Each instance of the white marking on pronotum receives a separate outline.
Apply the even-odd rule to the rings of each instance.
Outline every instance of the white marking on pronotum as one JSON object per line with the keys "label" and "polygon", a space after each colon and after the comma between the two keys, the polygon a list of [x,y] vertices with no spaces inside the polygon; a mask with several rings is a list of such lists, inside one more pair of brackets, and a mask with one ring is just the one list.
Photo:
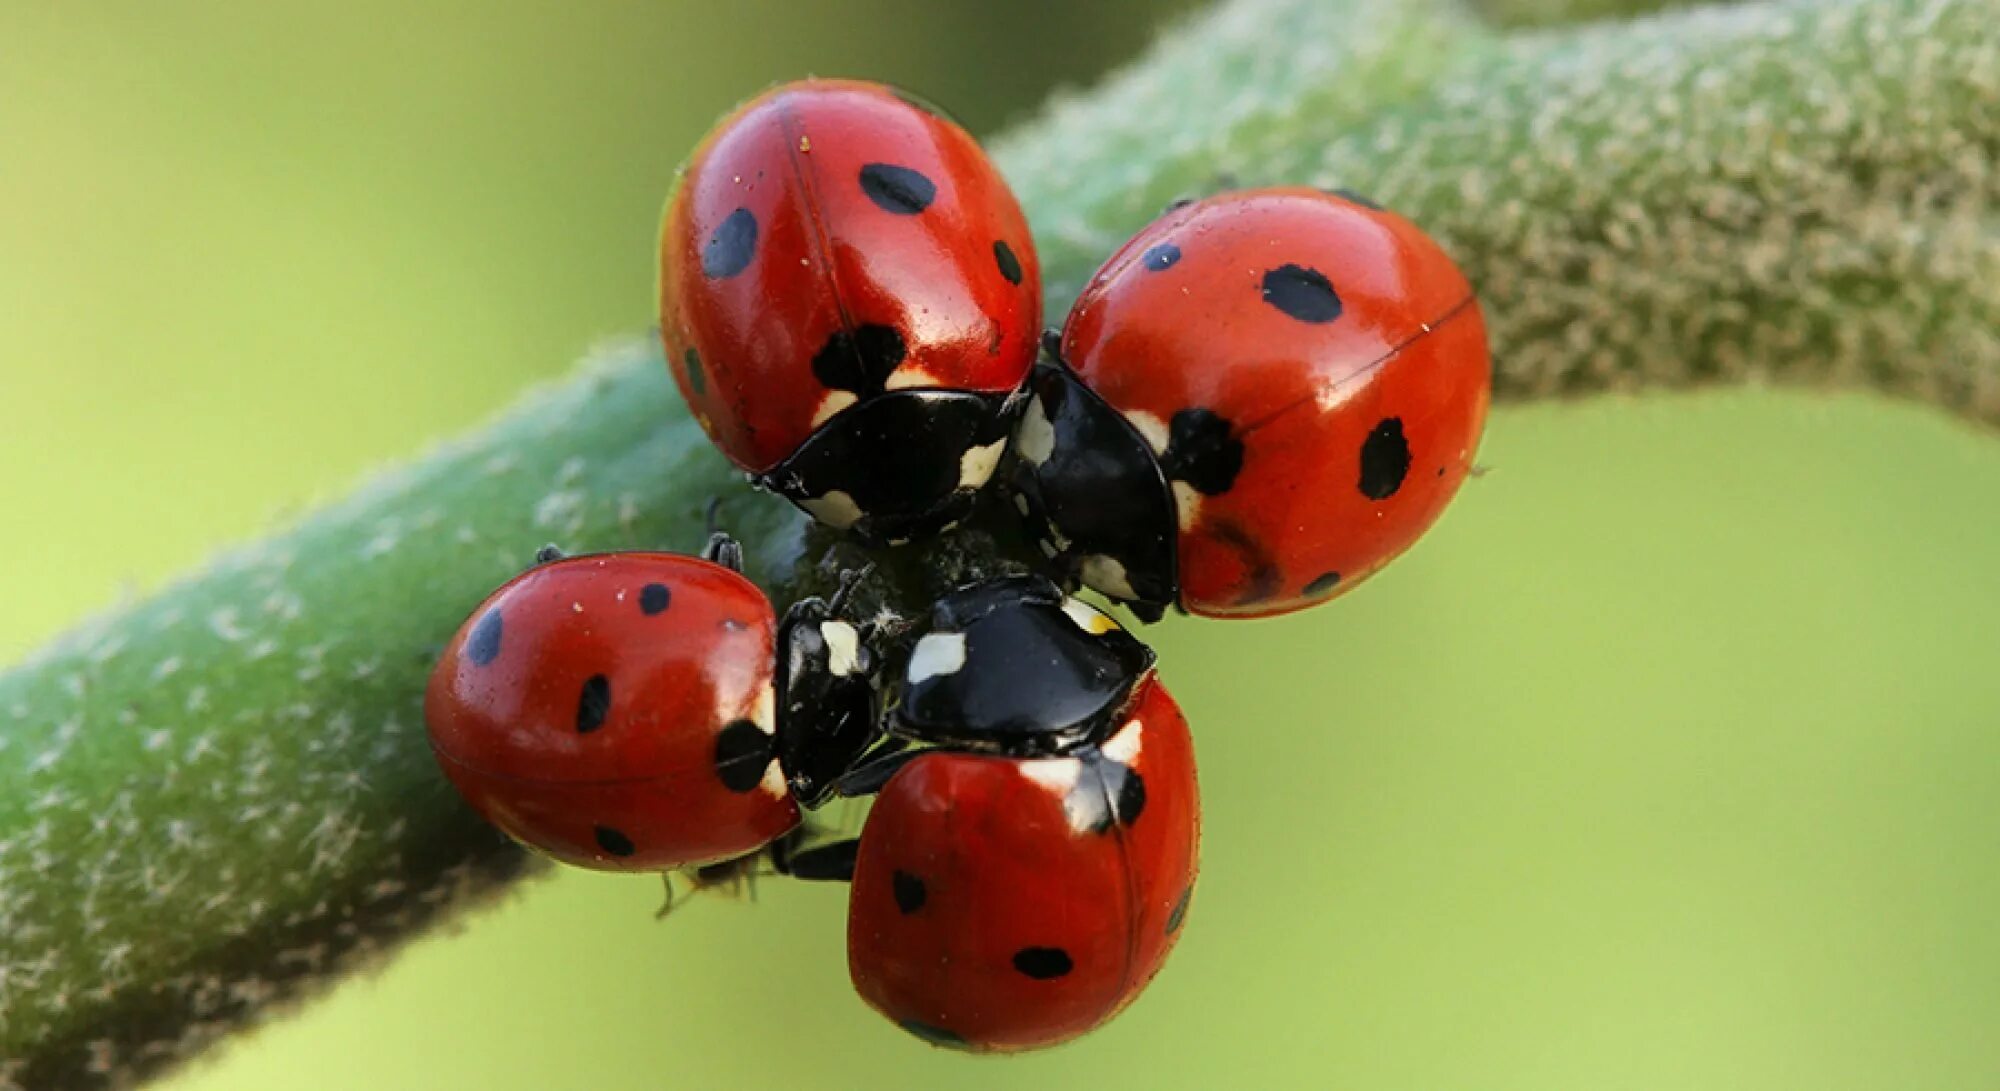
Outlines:
{"label": "white marking on pronotum", "polygon": [[1039,399],[1030,398],[1016,433],[1016,448],[1023,458],[1038,466],[1046,462],[1052,455],[1055,443],[1055,433]]}
{"label": "white marking on pronotum", "polygon": [[976,489],[984,485],[991,477],[1006,446],[1006,441],[1002,439],[985,446],[976,446],[965,451],[960,461],[959,489]]}
{"label": "white marking on pronotum", "polygon": [[836,530],[843,530],[852,526],[862,518],[863,513],[850,495],[842,490],[833,490],[822,496],[801,500],[800,505],[818,521]]}
{"label": "white marking on pronotum", "polygon": [[1093,635],[1100,635],[1117,630],[1118,626],[1114,620],[1088,603],[1073,597],[1066,597],[1062,604],[1062,610],[1080,629]]}
{"label": "white marking on pronotum", "polygon": [[966,655],[965,634],[956,632],[930,633],[919,640],[911,654],[906,671],[907,683],[914,685],[932,678],[955,673],[964,666]]}
{"label": "white marking on pronotum", "polygon": [[1126,570],[1118,559],[1103,554],[1090,554],[1083,559],[1079,573],[1083,581],[1091,587],[1109,596],[1123,600],[1134,600],[1138,597],[1130,584]]}
{"label": "white marking on pronotum", "polygon": [[828,648],[829,660],[829,669],[834,676],[844,678],[855,673],[859,665],[859,640],[857,631],[845,621],[831,620],[820,624],[820,632]]}
{"label": "white marking on pronotum", "polygon": [[845,408],[854,404],[857,400],[856,395],[850,391],[840,390],[831,390],[823,397],[815,411],[812,421],[813,426],[817,427]]}
{"label": "white marking on pronotum", "polygon": [[1154,414],[1139,410],[1134,410],[1124,414],[1127,421],[1145,440],[1156,456],[1164,455],[1169,445],[1170,433],[1167,424]]}

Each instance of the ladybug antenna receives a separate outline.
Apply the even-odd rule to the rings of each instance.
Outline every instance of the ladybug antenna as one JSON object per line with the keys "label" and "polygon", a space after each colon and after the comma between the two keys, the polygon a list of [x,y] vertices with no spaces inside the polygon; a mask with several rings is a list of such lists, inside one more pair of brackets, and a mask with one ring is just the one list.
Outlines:
{"label": "ladybug antenna", "polygon": [[704,508],[704,520],[705,530],[712,537],[721,532],[720,523],[720,510],[722,503],[722,498],[719,494],[710,497]]}
{"label": "ladybug antenna", "polygon": [[843,616],[858,586],[875,571],[875,564],[870,562],[858,568],[844,570],[839,574],[839,586],[828,602],[828,611],[831,616],[838,617]]}
{"label": "ladybug antenna", "polygon": [[551,542],[542,546],[534,554],[534,565],[539,566],[566,559],[568,555],[563,549]]}
{"label": "ladybug antenna", "polygon": [[1043,352],[1060,363],[1061,359],[1061,331],[1055,327],[1044,328],[1041,339],[1041,345]]}
{"label": "ladybug antenna", "polygon": [[743,550],[741,544],[727,533],[718,531],[711,534],[708,541],[701,552],[701,558],[736,572],[741,573],[743,568]]}

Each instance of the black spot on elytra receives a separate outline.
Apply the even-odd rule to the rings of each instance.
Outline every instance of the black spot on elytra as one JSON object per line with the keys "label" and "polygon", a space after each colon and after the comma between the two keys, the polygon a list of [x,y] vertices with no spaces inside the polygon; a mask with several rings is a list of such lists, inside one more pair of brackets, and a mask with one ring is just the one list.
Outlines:
{"label": "black spot on elytra", "polygon": [[667,585],[659,583],[649,583],[642,588],[639,598],[639,604],[643,614],[650,616],[657,615],[667,610],[671,604],[671,590]]}
{"label": "black spot on elytra", "polygon": [[1015,253],[1004,240],[996,240],[993,245],[993,250],[997,267],[1004,279],[1015,285],[1021,284],[1023,279],[1023,269]]}
{"label": "black spot on elytra", "polygon": [[1262,282],[1262,299],[1298,321],[1317,324],[1331,322],[1342,314],[1342,304],[1330,281],[1319,271],[1294,264],[1288,264],[1265,272]]}
{"label": "black spot on elytra", "polygon": [[900,870],[895,870],[892,875],[892,894],[900,912],[906,915],[917,912],[927,902],[927,886],[921,878]]}
{"label": "black spot on elytra", "polygon": [[862,167],[859,177],[861,187],[873,203],[887,212],[902,215],[915,215],[928,208],[937,195],[935,183],[919,171],[898,165],[875,163]]}
{"label": "black spot on elytra", "polygon": [[703,272],[710,278],[723,279],[735,276],[747,268],[754,256],[759,231],[756,217],[746,208],[737,208],[716,228],[703,248],[702,259]]}
{"label": "black spot on elytra", "polygon": [[1338,585],[1340,581],[1340,573],[1336,571],[1329,571],[1315,578],[1306,584],[1303,590],[1306,597],[1318,597],[1331,593]]}
{"label": "black spot on elytra", "polygon": [[881,393],[890,375],[903,361],[907,350],[900,333],[892,327],[867,323],[851,331],[842,328],[831,335],[812,360],[813,373],[820,383],[830,389],[848,390],[860,397]]}
{"label": "black spot on elytra", "polygon": [[604,826],[594,826],[594,837],[599,847],[607,854],[618,857],[628,857],[636,853],[636,847],[628,836],[615,828]]}
{"label": "black spot on elytra", "polygon": [[1164,933],[1171,936],[1178,931],[1182,925],[1191,900],[1193,889],[1191,885],[1185,889],[1171,909],[1165,924]]}
{"label": "black spot on elytra", "polygon": [[596,674],[587,679],[581,690],[574,727],[579,734],[589,733],[603,726],[610,710],[611,702],[611,690],[608,677],[602,674]]}
{"label": "black spot on elytra", "polygon": [[748,719],[738,719],[726,725],[717,735],[714,760],[718,777],[728,790],[738,793],[746,793],[755,789],[762,780],[772,755],[774,744],[773,738]]}
{"label": "black spot on elytra", "polygon": [[1065,949],[1049,947],[1024,947],[1014,954],[1012,961],[1016,970],[1026,976],[1039,980],[1049,980],[1061,977],[1071,972],[1074,963]]}
{"label": "black spot on elytra", "polygon": [[1398,491],[1411,465],[1412,454],[1399,417],[1381,420],[1370,432],[1362,444],[1360,455],[1360,472],[1358,487],[1365,496],[1378,501],[1386,499]]}
{"label": "black spot on elytra", "polygon": [[1123,773],[1114,802],[1115,817],[1122,826],[1130,827],[1135,823],[1144,809],[1147,797],[1144,781],[1138,772],[1128,766],[1121,766]]}
{"label": "black spot on elytra", "polygon": [[684,353],[684,368],[691,390],[698,396],[705,395],[706,383],[705,372],[698,351],[691,347]]}
{"label": "black spot on elytra", "polygon": [[1386,210],[1380,204],[1367,197],[1345,188],[1332,188],[1325,191],[1327,193],[1369,210],[1378,212]]}
{"label": "black spot on elytra", "polygon": [[933,1045],[956,1049],[966,1049],[970,1044],[961,1036],[948,1030],[914,1020],[901,1020],[898,1025],[907,1032]]}
{"label": "black spot on elytra", "polygon": [[501,611],[496,608],[487,612],[475,625],[464,645],[464,654],[475,666],[485,666],[493,662],[500,654],[503,632],[503,621]]}
{"label": "black spot on elytra", "polygon": [[1163,271],[1170,268],[1181,259],[1181,250],[1173,243],[1162,243],[1147,250],[1143,256],[1143,262],[1147,269],[1154,272]]}
{"label": "black spot on elytra", "polygon": [[1244,456],[1244,445],[1233,434],[1233,426],[1227,419],[1206,408],[1195,407],[1178,411],[1170,422],[1168,447],[1160,462],[1169,479],[1185,481],[1203,495],[1214,496],[1228,491],[1241,468]]}

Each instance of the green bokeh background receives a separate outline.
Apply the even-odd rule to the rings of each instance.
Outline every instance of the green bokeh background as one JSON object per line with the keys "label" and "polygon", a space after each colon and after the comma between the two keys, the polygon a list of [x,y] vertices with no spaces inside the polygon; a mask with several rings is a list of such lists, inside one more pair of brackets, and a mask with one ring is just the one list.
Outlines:
{"label": "green bokeh background", "polygon": [[[720,1085],[1034,1087],[1336,1086],[1367,1089],[1990,1088],[2000,1085],[2000,565],[2000,441],[1920,410],[1850,397],[1730,393],[1504,409],[1492,420],[1479,477],[1424,546],[1364,590],[1310,616],[1249,625],[1172,623],[1157,632],[1167,675],[1201,738],[1208,833],[1203,883],[1178,954],[1140,1004],[1098,1035],[1045,1056],[985,1061],[929,1051],[880,1022],[847,993],[839,890],[764,885],[753,905],[703,899],[656,925],[654,883],[576,874],[544,882],[170,1082],[177,1091],[363,1087],[624,1088]],[[368,467],[474,423],[594,341],[648,323],[653,223],[673,165],[719,110],[768,81],[814,71],[905,81],[988,132],[1143,46],[1157,20],[1190,0],[1071,4],[393,4],[0,4],[0,483],[13,562],[0,615],[0,659],[338,488]]]}

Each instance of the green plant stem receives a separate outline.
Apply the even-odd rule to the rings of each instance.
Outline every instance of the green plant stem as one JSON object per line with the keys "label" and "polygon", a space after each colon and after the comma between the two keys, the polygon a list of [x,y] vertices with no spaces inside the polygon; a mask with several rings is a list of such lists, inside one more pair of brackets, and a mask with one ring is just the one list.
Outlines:
{"label": "green plant stem", "polygon": [[[1973,422],[2000,420],[2000,0],[1875,0],[1670,12],[1631,22],[1505,36],[1451,3],[1236,0],[1164,39],[1148,58],[995,145],[1038,227],[1055,314],[1107,252],[1171,198],[1234,182],[1303,181],[1356,188],[1426,224],[1459,255],[1486,301],[1502,398],[1763,380],[1864,388],[1924,399]],[[89,624],[0,677],[0,1087],[129,1083],[373,958],[424,925],[488,897],[528,866],[457,802],[432,768],[418,709],[430,658],[473,603],[549,540],[573,549],[697,546],[708,499],[725,498],[725,521],[755,545],[754,574],[781,601],[824,586],[826,544],[780,504],[747,493],[679,407],[649,340],[613,347],[564,384],[531,394],[506,417],[139,604]],[[967,537],[897,561],[879,593],[917,600],[967,566],[991,564],[996,543]]]}

